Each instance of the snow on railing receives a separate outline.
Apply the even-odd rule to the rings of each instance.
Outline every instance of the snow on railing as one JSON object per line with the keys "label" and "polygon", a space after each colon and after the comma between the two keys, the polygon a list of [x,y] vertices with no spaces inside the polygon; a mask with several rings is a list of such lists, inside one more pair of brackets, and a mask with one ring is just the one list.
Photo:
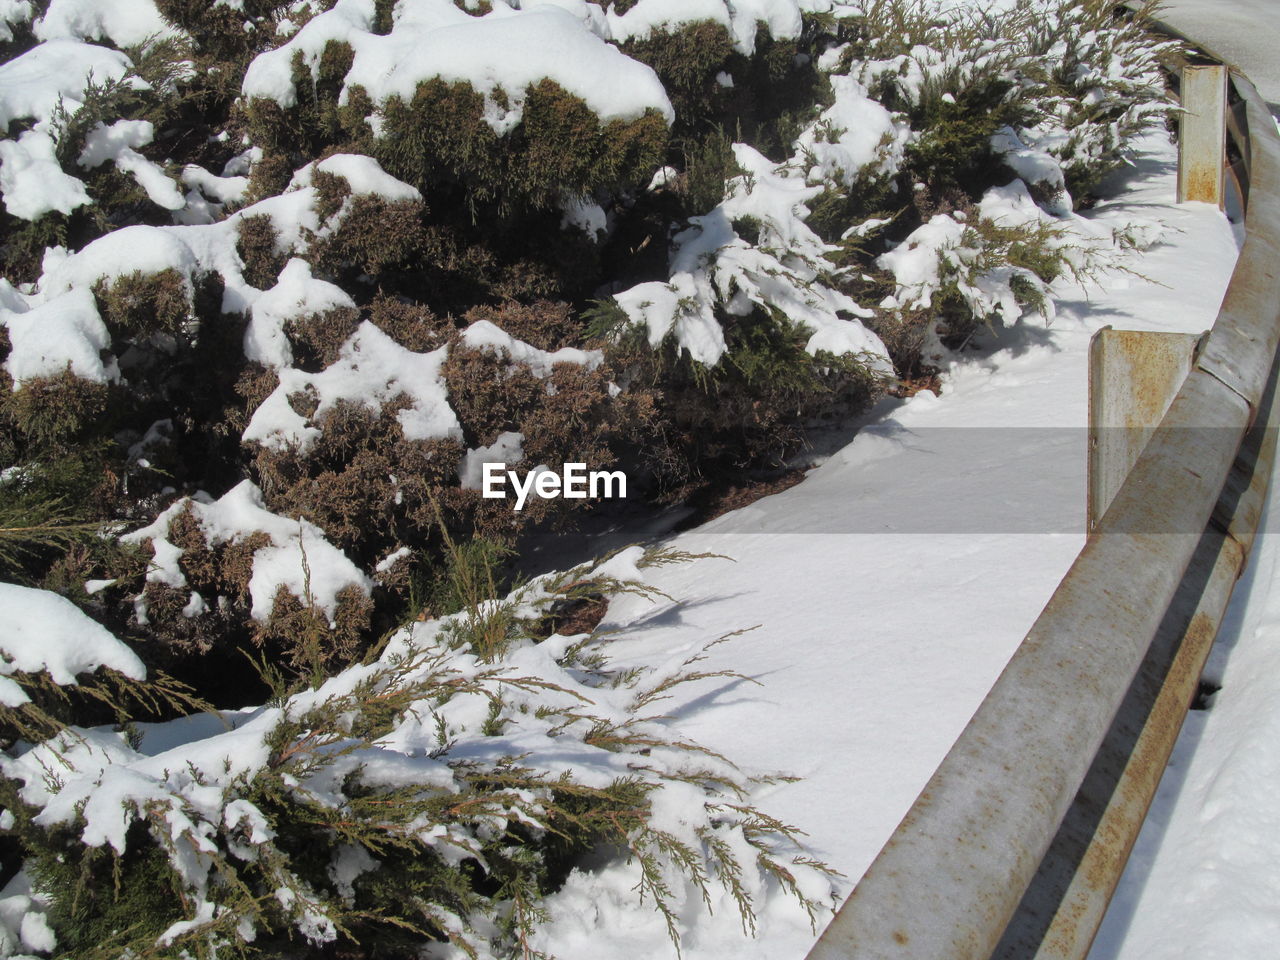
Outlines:
{"label": "snow on railing", "polygon": [[1274,457],[1277,416],[1273,409],[1280,300],[1280,137],[1267,107],[1244,74],[1230,69],[1230,104],[1222,111],[1230,179],[1245,210],[1245,241],[1218,317],[1180,390],[1083,550],[968,726],[812,951],[807,960],[890,958],[917,960],[995,960],[999,958],[1081,958],[1087,954],[1196,689],[1200,672],[1256,533]]}

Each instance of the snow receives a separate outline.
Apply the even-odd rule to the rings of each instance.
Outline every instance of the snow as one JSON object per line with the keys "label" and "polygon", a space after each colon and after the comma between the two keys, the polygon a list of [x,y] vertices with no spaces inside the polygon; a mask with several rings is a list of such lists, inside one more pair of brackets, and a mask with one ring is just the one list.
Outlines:
{"label": "snow", "polygon": [[[61,247],[47,247],[35,291],[23,294],[6,284],[0,288],[0,322],[9,327],[15,348],[7,367],[16,380],[56,374],[69,365],[77,375],[100,382],[117,378],[115,360],[101,358],[110,343],[89,291],[98,283],[130,275],[177,271],[191,293],[198,273],[215,270],[225,282],[223,310],[252,312],[245,343],[246,356],[270,366],[287,366],[293,360],[282,330],[287,319],[353,302],[334,285],[312,278],[305,262],[292,259],[274,287],[265,292],[248,285],[236,247],[238,223],[245,217],[270,216],[282,253],[301,251],[309,236],[337,228],[350,209],[347,203],[323,224],[315,210],[317,196],[311,175],[315,168],[346,179],[354,195],[372,194],[395,200],[420,198],[417,190],[387,174],[372,158],[354,155],[335,155],[297,171],[287,192],[241,209],[216,223],[208,204],[203,222],[165,227],[134,225],[115,230],[72,253]],[[113,157],[118,161],[149,136],[148,124],[124,122],[95,129],[82,156],[87,165]],[[248,181],[243,177],[216,177],[199,168],[187,167],[183,180],[229,204],[242,197]],[[189,204],[178,196],[176,185],[154,165],[139,156],[131,171],[155,190],[154,200],[165,206]],[[46,203],[57,180],[52,175],[43,192],[29,195]],[[0,184],[12,169],[7,162],[0,170]],[[0,141],[0,156],[13,142]]]}
{"label": "snow", "polygon": [[16,672],[31,674],[44,672],[58,685],[75,685],[77,676],[106,667],[138,681],[146,677],[146,672],[141,661],[130,648],[65,598],[51,592],[8,583],[0,583],[0,606],[5,612],[5,621],[0,627],[0,704],[14,708],[29,699],[10,678]]}
{"label": "snow", "polygon": [[11,892],[16,884],[12,880],[0,896],[0,954],[18,960],[28,960],[25,951],[38,952],[52,952],[56,947],[56,939],[46,919],[44,910],[47,905],[38,898],[31,896],[29,889],[23,893]]}
{"label": "snow", "polygon": [[322,313],[339,308],[355,309],[355,303],[345,291],[331,283],[313,278],[309,264],[303,260],[294,258],[289,260],[280,274],[276,285],[254,301],[251,310],[251,318],[245,333],[245,355],[249,360],[276,368],[290,367],[293,361],[291,346],[285,334],[285,326],[288,320]]}
{"label": "snow", "polygon": [[[1172,207],[1171,147],[1149,142],[1123,198],[1094,212],[1099,237],[1118,227],[1167,237],[1143,256],[1140,276],[1112,276],[1084,291],[1060,285],[1056,320],[1033,315],[984,337],[980,351],[948,358],[941,399],[925,392],[905,401],[887,401],[867,417],[856,436],[834,437],[802,484],[673,539],[678,549],[725,555],[686,565],[644,567],[638,549],[618,554],[595,572],[647,581],[675,600],[622,596],[611,603],[603,629],[614,631],[608,650],[620,669],[639,667],[651,687],[717,637],[759,624],[757,629],[705,650],[701,670],[735,669],[761,685],[733,677],[710,678],[660,703],[672,731],[736,759],[746,777],[780,770],[804,779],[752,786],[751,802],[809,832],[810,850],[846,875],[831,898],[821,877],[799,874],[809,894],[833,905],[869,864],[980,701],[1083,543],[1086,347],[1092,331],[1107,323],[1198,332],[1211,322],[1236,251],[1232,231],[1216,210],[1198,205]],[[238,727],[241,742],[200,724],[171,733],[149,726],[142,748],[167,751],[156,758],[131,750],[115,734],[91,734],[95,758],[45,809],[51,822],[94,796],[92,840],[109,845],[123,837],[120,811],[151,802],[177,816],[176,795],[225,826],[229,810],[213,805],[176,759],[191,757],[213,785],[228,782],[217,757],[250,769],[274,720],[266,716]],[[635,906],[636,865],[616,862],[577,869],[548,904],[550,918],[534,945],[567,960],[674,954],[659,914]],[[817,936],[797,903],[749,877],[759,916],[757,939],[746,938],[722,887],[713,886],[710,916],[686,899],[675,916],[686,959],[802,957]],[[266,529],[292,571],[300,567],[299,531],[312,572],[327,562],[303,523],[266,514],[253,488],[241,487],[218,502],[182,501],[134,539],[163,538],[168,517],[188,503],[215,540]],[[570,768],[587,780],[626,770],[627,758],[557,738],[551,751],[531,711],[497,737],[460,741],[458,758],[490,757],[504,752],[546,757],[549,772]],[[433,713],[404,722],[382,744],[385,776],[432,775],[424,753],[434,747]],[[804,185],[761,178],[762,233],[785,237]],[[513,651],[508,664],[517,673],[573,684],[552,666],[568,637]],[[505,351],[547,369],[555,357],[477,323],[462,335],[468,346]],[[459,695],[437,709],[451,729],[473,729],[487,715],[487,701]],[[988,195],[982,216],[1038,216],[1024,204],[1025,187],[1012,185]],[[672,829],[685,831],[701,799],[673,789],[657,812]],[[372,669],[358,666],[297,702],[341,695]],[[596,711],[615,718],[635,692],[591,689]],[[421,622],[388,645],[387,657],[440,626]],[[229,814],[248,844],[256,823],[252,809],[237,807]],[[338,854],[334,875],[348,878],[368,865]],[[175,557],[157,552],[157,577],[179,574]],[[27,789],[38,792],[37,758],[24,759],[32,773]],[[434,382],[428,369],[411,381],[418,390]],[[802,248],[812,240],[793,231],[790,241]],[[271,579],[288,582],[290,570],[271,570]]]}
{"label": "snow", "polygon": [[[398,5],[390,34],[373,34],[374,0],[340,0],[331,10],[314,17],[282,46],[258,55],[248,68],[241,88],[246,97],[269,98],[287,108],[297,103],[291,63],[297,54],[316,77],[323,48],[330,42],[347,43],[355,57],[343,84],[342,102],[352,87],[359,86],[378,104],[395,95],[409,101],[419,83],[437,76],[448,82],[466,82],[486,97],[491,109],[486,118],[498,133],[508,132],[520,120],[520,108],[526,88],[548,78],[581,99],[603,120],[637,118],[648,110],[656,110],[670,122],[675,117],[664,89],[651,68],[632,60],[588,30],[577,16],[556,6],[542,5],[524,12],[506,8],[484,17],[471,17],[448,0],[416,0]],[[493,98],[501,89],[513,106],[503,111]]]}
{"label": "snow", "polygon": [[866,88],[851,76],[831,75],[830,82],[835,102],[821,114],[817,122],[804,130],[796,144],[813,159],[807,178],[812,181],[829,180],[851,187],[865,172],[878,176],[893,176],[899,169],[910,134],[909,127],[868,95]]}
{"label": "snow", "polygon": [[233,176],[219,177],[196,165],[192,164],[184,168],[182,178],[185,185],[198,189],[211,199],[221,203],[232,203],[242,200],[248,188],[248,176]]}
{"label": "snow", "polygon": [[599,204],[574,197],[564,205],[561,227],[573,226],[583,231],[592,241],[598,241],[601,235],[607,231],[608,223],[606,212]]}
{"label": "snow", "polygon": [[49,135],[39,130],[30,130],[21,134],[18,140],[0,140],[0,190],[8,213],[21,219],[32,220],[52,211],[68,214],[78,207],[89,203],[90,199],[83,182],[64,173],[55,156],[55,143]]}
{"label": "snow", "polygon": [[[276,450],[292,448],[306,452],[323,431],[313,424],[341,402],[357,403],[375,412],[395,398],[406,397],[410,404],[396,415],[406,440],[422,440],[461,436],[461,428],[447,400],[447,393],[441,370],[448,351],[446,346],[423,354],[407,351],[369,321],[364,321],[341,349],[337,361],[315,374],[292,368],[280,370],[278,386],[255,411],[243,435],[243,440]],[[310,417],[304,417],[293,408],[288,399],[299,392],[315,398],[316,406]]]}
{"label": "snow", "polygon": [[803,29],[802,12],[829,9],[830,3],[799,2],[794,0],[668,0],[640,0],[623,14],[615,13],[611,6],[606,13],[609,36],[618,42],[634,39],[644,39],[656,32],[674,32],[686,25],[703,21],[718,22],[728,29],[736,50],[746,55],[754,53],[759,28],[763,26],[774,39],[795,39]]}
{"label": "snow", "polygon": [[256,533],[265,533],[271,542],[255,551],[248,586],[251,602],[251,617],[264,622],[270,617],[277,592],[282,585],[303,603],[321,608],[332,621],[338,602],[337,594],[352,585],[367,595],[373,584],[345,554],[326,540],[322,531],[308,521],[276,515],[265,509],[261,492],[251,481],[244,480],[216,501],[205,497],[181,498],[160,514],[154,522],[122,538],[126,543],[151,543],[153,556],[146,580],[181,589],[187,582],[179,564],[183,551],[167,539],[171,521],[186,510],[191,512],[210,547],[242,541]]}
{"label": "snow", "polygon": [[461,333],[462,344],[469,348],[485,352],[505,354],[513,362],[527,366],[534,375],[543,378],[550,376],[556,363],[569,363],[584,366],[589,370],[595,370],[603,361],[603,353],[598,350],[585,350],[567,347],[551,352],[539,349],[512,336],[490,321],[482,320],[471,324]]}
{"label": "snow", "polygon": [[[777,311],[811,332],[805,349],[814,354],[821,350],[863,357],[873,372],[892,373],[883,342],[856,318],[869,318],[873,312],[823,281],[833,268],[824,255],[835,249],[821,240],[805,223],[809,202],[823,191],[822,185],[811,185],[793,163],[775,164],[746,144],[733,144],[734,158],[745,173],[727,183],[725,200],[707,215],[689,217],[689,228],[674,237],[669,282],[644,282],[614,296],[631,323],[646,327],[649,344],[657,348],[668,336],[694,360],[707,365],[716,365],[728,349],[716,309],[721,308],[734,317],[748,314],[757,307]],[[760,235],[753,244],[738,235],[738,222],[754,222]]]}
{"label": "snow", "polygon": [[962,266],[964,259],[976,256],[978,250],[964,251],[961,246],[966,233],[966,224],[947,214],[937,214],[915,230],[898,246],[878,258],[877,265],[893,273],[898,287],[894,297],[914,310],[931,307],[933,295],[942,285],[943,255],[955,266]]}
{"label": "snow", "polygon": [[118,378],[114,361],[104,364],[102,355],[110,346],[110,336],[97,310],[93,295],[87,287],[74,288],[28,310],[16,311],[0,307],[0,325],[7,330],[12,348],[4,366],[14,382],[14,390],[30,379],[55,376],[69,369],[75,376],[101,383]]}
{"label": "snow", "polygon": [[523,444],[524,436],[517,432],[504,432],[497,437],[493,444],[467,450],[458,471],[460,484],[463,489],[483,490],[483,465],[487,462],[501,463],[509,467],[513,467],[524,459]]}
{"label": "snow", "polygon": [[29,22],[35,12],[31,0],[0,0],[0,42],[11,41],[14,36],[12,27],[17,24]]}
{"label": "snow", "polygon": [[[151,274],[172,268],[186,279],[190,288],[193,275],[204,270],[218,271],[226,285],[223,308],[227,312],[247,310],[262,293],[244,280],[243,267],[236,249],[238,223],[243,219],[261,215],[269,216],[278,235],[277,249],[284,254],[304,249],[307,235],[334,229],[350,209],[346,204],[323,224],[315,210],[317,195],[310,179],[316,164],[308,164],[296,173],[286,191],[239,210],[222,221],[162,227],[134,225],[115,230],[72,253],[60,247],[47,248],[36,293],[27,300],[36,303],[77,287],[92,287],[98,280],[110,280],[136,272]],[[373,194],[393,199],[417,198],[417,190],[389,175],[371,158],[352,155],[334,155],[319,163],[319,168],[349,181],[353,195]],[[247,181],[237,175],[218,179],[206,171],[186,172],[202,190],[207,189],[229,203],[242,196]]]}
{"label": "snow", "polygon": [[[566,772],[586,786],[605,787],[622,777],[639,778],[651,785],[656,825],[685,843],[699,844],[708,830],[742,859],[742,882],[759,906],[782,899],[782,891],[755,862],[756,849],[747,844],[749,821],[735,804],[748,779],[725,760],[691,751],[685,739],[669,737],[666,718],[645,714],[662,684],[697,662],[708,644],[699,641],[664,656],[656,668],[618,677],[571,669],[563,662],[567,644],[526,644],[509,651],[501,669],[486,668],[470,653],[448,646],[450,625],[470,616],[464,613],[445,620],[415,623],[392,636],[380,661],[354,667],[272,708],[224,715],[225,729],[213,730],[205,717],[151,726],[136,749],[117,730],[71,728],[59,737],[0,762],[41,825],[79,824],[82,843],[126,852],[131,824],[143,818],[162,838],[171,864],[183,879],[189,903],[185,924],[201,924],[215,854],[223,848],[249,863],[264,856],[275,836],[271,824],[251,799],[251,779],[273,759],[284,789],[306,804],[336,809],[356,780],[368,787],[446,795],[467,793],[466,773],[515,759],[534,766],[551,781]],[[295,764],[276,738],[285,721],[307,725],[310,711],[325,703],[359,709],[360,698],[393,698],[400,692],[417,694],[376,743],[330,741],[308,746],[311,736],[296,741],[302,758]],[[478,824],[428,819],[413,838],[451,863],[473,857],[475,835],[519,822],[539,832],[550,790],[535,783],[493,798]],[[278,892],[302,935],[318,942],[332,938],[332,925],[320,901],[308,898],[305,885],[285,881]],[[795,851],[781,837],[765,851],[793,869],[802,888],[821,899],[830,894],[822,874],[790,859]],[[341,888],[374,864],[369,855],[337,847],[330,870]],[[587,740],[601,725],[623,727],[646,745],[610,749]],[[666,872],[677,916],[701,909],[698,897],[668,865]],[[547,581],[539,578],[510,600],[521,616],[533,613],[535,598],[549,596]],[[643,552],[631,551],[612,567],[574,572],[597,577],[607,569],[649,571]],[[713,904],[732,914],[731,893],[714,877],[707,890]],[[502,712],[502,734],[483,731],[496,699]],[[307,750],[328,753],[327,763],[312,763]],[[44,775],[54,762],[60,765],[57,782]],[[774,910],[767,922],[776,927],[782,914]]]}
{"label": "snow", "polygon": [[151,0],[50,0],[47,10],[33,25],[35,36],[44,41],[64,38],[93,41],[107,39],[120,48],[140,46],[156,40],[181,36],[181,32],[176,30],[164,20]]}
{"label": "snow", "polygon": [[17,139],[0,139],[0,191],[7,211],[14,216],[31,221],[53,210],[66,214],[91,201],[82,182],[63,171],[55,158],[59,107],[72,115],[80,108],[87,87],[123,79],[132,64],[123,53],[72,39],[55,39],[42,43],[18,57],[0,65],[0,131],[16,120],[35,120],[33,127],[22,132]]}
{"label": "snow", "polygon": [[424,199],[418,189],[386,173],[378,162],[370,157],[354,154],[334,154],[316,163],[309,164],[296,174],[291,184],[294,188],[312,185],[311,172],[316,170],[346,179],[352,193],[358,195],[375,195],[392,202]]}
{"label": "snow", "polygon": [[1062,216],[1069,215],[1072,209],[1072,199],[1066,190],[1064,173],[1060,164],[1049,152],[1026,145],[1012,128],[1006,126],[997,131],[991,138],[992,149],[1011,170],[1027,184],[1041,186],[1047,194],[1046,210]]}
{"label": "snow", "polygon": [[87,134],[85,146],[77,162],[83,168],[92,169],[110,160],[120,171],[129,174],[144,190],[152,202],[168,210],[181,210],[187,203],[173,180],[168,177],[161,166],[147,159],[134,148],[151,143],[154,133],[151,122],[120,120],[109,126],[100,123]]}
{"label": "snow", "polygon": [[65,38],[42,43],[14,59],[0,65],[0,129],[17,119],[29,118],[46,122],[53,117],[60,99],[71,113],[79,107],[86,88],[90,82],[98,84],[120,80],[129,70],[131,62],[124,54],[99,46]]}
{"label": "snow", "polygon": [[[1061,228],[1065,245],[1110,244],[1117,229],[1149,246],[1136,275],[1108,275],[1085,292],[1057,285],[1058,315],[1021,315],[1007,269],[964,279],[962,295],[1006,322],[963,355],[944,355],[943,393],[881,403],[856,432],[827,438],[805,482],[674,539],[680,549],[732,558],[646,569],[639,548],[619,553],[595,572],[650,583],[676,600],[622,597],[609,605],[610,655],[654,686],[704,650],[700,669],[741,671],[678,691],[661,705],[664,727],[742,762],[733,782],[783,767],[803,780],[750,784],[752,803],[809,831],[812,850],[845,874],[833,896],[815,873],[798,875],[809,894],[834,905],[870,862],[976,707],[1083,542],[1084,371],[1088,337],[1103,324],[1200,332],[1211,323],[1235,251],[1230,227],[1209,207],[1173,208],[1170,146],[1146,142],[1125,196],[1085,219],[1071,216],[1064,193],[1049,215],[1035,205],[1024,182],[1060,187],[1056,133],[1001,130],[992,144],[1020,179],[986,193],[978,220]],[[354,193],[420,201],[423,196],[366,157],[337,155],[299,170],[286,193],[222,217],[245,197],[247,161],[223,170],[183,169],[182,188],[137,151],[153,139],[147,125],[122,120],[91,132],[80,166],[116,163],[180,221],[175,227],[125,227],[75,252],[51,248],[35,288],[0,285],[0,317],[14,346],[7,366],[16,383],[65,371],[102,383],[118,376],[89,287],[134,272],[218,270],[226,283],[225,309],[250,313],[245,355],[278,370],[280,385],[253,415],[243,439],[274,449],[308,449],[326,412],[345,401],[374,408],[404,397],[398,420],[407,439],[462,437],[439,373],[448,348],[418,355],[363,322],[324,372],[298,371],[284,329],[289,320],[354,302],[299,259],[308,235],[333,230],[347,208],[322,223],[315,209],[315,169],[346,178]],[[823,242],[803,221],[822,189],[895,172],[909,138],[904,125],[866,95],[875,71],[901,68],[906,92],[950,66],[925,50],[831,82],[835,99],[780,165],[739,143],[733,151],[746,173],[676,238],[667,281],[638,285],[616,299],[655,345],[669,336],[700,363],[715,364],[726,350],[717,311],[779,310],[809,327],[808,350],[858,354],[887,371],[884,345],[861,323],[873,309],[837,292]],[[707,18],[729,25],[739,49],[750,50],[760,22],[783,38],[819,0],[642,0],[623,15],[577,0],[498,1],[488,16],[469,16],[449,0],[400,0],[391,35],[372,34],[373,0],[341,0],[253,62],[243,92],[292,103],[294,52],[313,70],[328,39],[349,42],[357,56],[345,88],[361,83],[379,101],[433,75],[470,82],[489,97],[494,129],[511,129],[526,85],[550,76],[607,118],[672,111],[652,72],[603,43]],[[1159,859],[1148,888],[1171,909],[1136,920],[1119,956],[1167,956],[1194,942],[1196,956],[1263,956],[1275,941],[1276,819],[1265,794],[1280,772],[1266,755],[1279,727],[1272,655],[1263,642],[1280,619],[1278,600],[1251,609],[1225,676],[1232,699],[1188,727],[1213,746],[1175,812],[1186,838]],[[198,890],[216,833],[234,831],[245,852],[272,839],[266,818],[230,785],[267,763],[267,742],[285,707],[242,714],[228,731],[197,718],[149,728],[139,750],[114,731],[83,730],[3,763],[48,824],[84,821],[83,841],[124,851],[129,823],[150,813],[190,841],[178,865]],[[155,11],[152,3],[54,0],[38,27],[56,38],[0,68],[0,117],[36,120],[35,128],[0,144],[0,184],[9,212],[28,218],[88,202],[82,183],[54,166],[51,116],[59,94],[73,110],[88,84],[125,73],[127,58],[81,39],[137,37]],[[267,512],[260,491],[247,480],[220,498],[184,497],[128,540],[152,545],[148,581],[185,589],[180,548],[167,540],[169,522],[189,509],[212,545],[266,533],[269,543],[254,553],[249,588],[253,617],[267,618],[279,587],[333,615],[341,589],[372,590],[372,581],[313,524]],[[614,862],[576,870],[548,906],[551,919],[533,946],[565,959],[673,954],[661,917],[636,906],[637,865]],[[21,611],[0,634],[0,704],[24,702],[13,671],[45,670],[59,683],[104,665],[140,677],[141,662],[118,640],[60,596],[4,584],[0,607]],[[727,890],[714,884],[709,918],[689,890],[676,914],[689,960],[802,956],[815,937],[805,912],[749,871],[746,882],[759,907],[759,939],[745,939]],[[464,733],[484,723],[489,699],[468,693],[404,719],[381,743],[305,787],[327,803],[359,761],[371,782],[455,788],[446,765],[433,758],[435,720]],[[970,218],[939,215],[881,260],[898,281],[895,304],[924,305],[971,263]],[[556,735],[531,709],[495,736],[460,742],[460,760],[527,754],[595,784],[632,772],[634,759]],[[252,214],[270,215],[290,260],[269,290],[249,286],[235,250],[235,224]],[[589,688],[557,662],[568,637],[512,651],[511,669],[590,694],[599,713],[620,720],[636,690]],[[503,354],[547,377],[556,363],[600,364],[597,351],[537,349],[482,321],[461,332],[464,346]],[[38,901],[8,889],[0,900],[0,953],[54,947]],[[657,820],[681,837],[715,811],[703,792],[669,781],[654,804]],[[508,432],[458,464],[463,487],[475,487],[484,460],[519,461],[524,437]],[[294,710],[350,690],[372,667],[356,667],[290,703]],[[602,206],[566,199],[565,221],[596,232],[609,226]],[[345,887],[372,863],[349,849],[335,850],[332,874]],[[435,620],[402,630],[387,648],[398,653],[442,627]],[[212,905],[198,897],[171,937],[212,919]],[[55,751],[76,771],[56,793],[44,775]],[[432,836],[442,856],[461,857],[466,837]],[[1280,551],[1263,543],[1259,583],[1269,582]],[[219,599],[191,593],[184,614],[200,617]],[[0,20],[32,15],[29,5],[0,0]],[[295,903],[322,940],[327,918]],[[288,403],[298,393],[315,401],[309,418]],[[759,624],[758,628],[707,650],[707,641]],[[1208,901],[1222,918],[1210,926],[1196,910]],[[472,678],[481,667],[456,657],[453,667]],[[496,90],[512,95],[511,109],[498,109]],[[646,763],[680,763],[657,749]]]}

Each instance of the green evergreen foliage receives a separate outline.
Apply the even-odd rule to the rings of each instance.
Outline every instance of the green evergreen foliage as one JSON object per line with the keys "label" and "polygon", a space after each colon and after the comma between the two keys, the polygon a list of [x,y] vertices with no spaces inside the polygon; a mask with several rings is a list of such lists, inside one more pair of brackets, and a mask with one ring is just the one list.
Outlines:
{"label": "green evergreen foliage", "polygon": [[436,78],[420,84],[409,102],[394,96],[380,107],[384,132],[372,145],[372,152],[391,173],[423,189],[439,189],[442,184],[460,191],[471,209],[494,205],[505,215],[527,208],[546,208],[565,196],[582,196],[599,189],[623,189],[644,183],[660,163],[666,140],[665,120],[653,111],[632,122],[613,120],[602,124],[581,100],[547,79],[524,91],[523,119],[512,132],[500,138],[484,119],[484,98],[466,83],[448,83]]}
{"label": "green evergreen foliage", "polygon": [[712,21],[699,21],[670,32],[657,31],[642,39],[629,40],[620,47],[628,56],[647,64],[654,69],[666,90],[676,114],[673,132],[676,137],[693,135],[722,116],[726,109],[730,95],[728,89],[716,80],[717,75],[727,71],[734,57],[732,38],[724,25]]}
{"label": "green evergreen foliage", "polygon": [[646,391],[653,408],[653,432],[659,440],[647,446],[643,465],[664,491],[687,494],[691,484],[721,484],[745,471],[775,469],[802,444],[805,429],[821,418],[864,407],[880,386],[859,357],[807,353],[808,331],[784,318],[758,309],[744,317],[726,318],[727,354],[713,369],[693,360],[670,341],[655,351],[649,347],[641,330],[627,326],[625,315],[611,303],[602,303],[589,312],[592,333],[600,337],[612,367],[631,384],[632,391]]}
{"label": "green evergreen foliage", "polygon": [[[538,580],[504,599],[493,596],[486,555],[472,551],[459,558],[450,580],[465,608],[439,626],[436,641],[402,640],[378,660],[311,690],[282,691],[276,708],[253,722],[266,757],[237,773],[192,767],[155,780],[150,801],[122,812],[127,829],[115,847],[82,840],[91,809],[82,809],[67,824],[40,822],[38,805],[21,792],[30,775],[6,765],[0,777],[0,801],[12,816],[5,832],[23,848],[33,884],[51,903],[46,916],[63,951],[82,957],[294,956],[326,946],[354,957],[394,956],[419,949],[423,941],[451,942],[468,955],[527,956],[529,939],[544,915],[538,901],[561,884],[577,856],[602,846],[618,847],[639,866],[639,896],[652,900],[676,940],[674,875],[706,895],[714,879],[732,891],[745,926],[753,925],[755,904],[742,885],[744,870],[761,870],[815,911],[796,885],[793,870],[823,867],[795,853],[796,829],[755,810],[741,795],[747,781],[716,753],[663,734],[652,707],[682,684],[732,673],[699,669],[706,649],[692,654],[679,670],[651,681],[610,667],[596,634],[586,635],[557,658],[600,687],[631,690],[629,719],[596,717],[584,693],[542,678],[476,664],[464,651],[474,648],[484,663],[500,664],[504,649],[537,641],[549,608],[567,598],[653,592],[638,582],[591,575],[590,565]],[[631,774],[593,783],[540,769],[535,759],[500,753],[459,752],[442,710],[463,697],[488,704],[488,720],[468,737],[478,743],[531,716],[583,748],[647,758]],[[693,843],[650,822],[653,797],[669,784],[692,785],[705,794],[705,820],[693,826]],[[436,747],[429,758],[400,760],[423,770],[411,779],[387,775],[393,755],[380,745],[402,725],[436,716]],[[58,733],[41,746],[73,777],[87,760],[73,736],[54,721]],[[165,680],[103,695],[119,704],[139,692],[147,705],[183,700],[182,691]],[[640,568],[696,558],[672,551],[652,551],[640,557]],[[186,799],[187,783],[202,790],[200,807]]]}
{"label": "green evergreen foliage", "polygon": [[101,524],[81,521],[64,497],[50,494],[21,474],[0,483],[0,575],[10,579],[22,579],[30,567],[33,555],[65,551],[73,545],[89,540],[101,532]]}

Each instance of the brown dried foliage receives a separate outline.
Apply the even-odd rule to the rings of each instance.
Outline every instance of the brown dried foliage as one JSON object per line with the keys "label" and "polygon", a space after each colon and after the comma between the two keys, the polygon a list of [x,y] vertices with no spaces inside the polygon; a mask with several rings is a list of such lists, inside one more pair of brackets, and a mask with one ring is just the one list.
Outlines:
{"label": "brown dried foliage", "polygon": [[90,428],[106,409],[109,390],[106,385],[78,377],[69,368],[54,376],[26,379],[18,390],[5,393],[0,400],[0,417],[12,424],[25,439],[40,445],[67,443],[77,434]]}
{"label": "brown dried foliage", "polygon": [[443,346],[454,335],[455,329],[451,321],[439,318],[425,305],[396,297],[380,295],[373,299],[368,308],[368,319],[403,348],[420,353],[429,352]]}
{"label": "brown dried foliage", "polygon": [[349,307],[338,307],[319,313],[290,318],[285,325],[285,333],[291,343],[295,366],[306,371],[316,373],[337,360],[342,347],[355,331],[360,321],[360,311]]}
{"label": "brown dried foliage", "polygon": [[100,314],[110,329],[118,334],[141,336],[160,332],[179,333],[193,318],[193,303],[184,278],[176,269],[168,268],[152,275],[137,271],[110,280],[100,280],[94,287],[94,294]]}
{"label": "brown dried foliage", "polygon": [[279,248],[278,235],[271,217],[264,213],[238,219],[236,226],[237,234],[236,251],[244,265],[244,277],[254,287],[265,290],[274,286],[286,262],[286,255]]}
{"label": "brown dried foliage", "polygon": [[353,268],[371,277],[393,271],[413,269],[423,256],[429,241],[423,221],[426,206],[419,200],[388,200],[379,196],[363,194],[348,199],[345,211],[335,228],[322,236],[315,236],[310,239],[307,256],[319,272],[337,276]]}

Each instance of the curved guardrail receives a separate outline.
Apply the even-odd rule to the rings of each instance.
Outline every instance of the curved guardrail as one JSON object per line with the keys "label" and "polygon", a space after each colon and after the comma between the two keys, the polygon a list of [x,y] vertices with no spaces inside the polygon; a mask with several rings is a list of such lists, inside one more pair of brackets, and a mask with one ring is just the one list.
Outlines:
{"label": "curved guardrail", "polygon": [[1280,321],[1280,138],[1268,109],[1244,74],[1233,69],[1229,78],[1236,105],[1227,124],[1243,162],[1236,167],[1247,201],[1244,244],[1218,317],[1186,381],[1079,556],[964,732],[811,952],[807,960],[988,960],[995,957],[1083,957],[1088,949],[1171,750],[1260,518],[1275,448],[1272,403]]}

